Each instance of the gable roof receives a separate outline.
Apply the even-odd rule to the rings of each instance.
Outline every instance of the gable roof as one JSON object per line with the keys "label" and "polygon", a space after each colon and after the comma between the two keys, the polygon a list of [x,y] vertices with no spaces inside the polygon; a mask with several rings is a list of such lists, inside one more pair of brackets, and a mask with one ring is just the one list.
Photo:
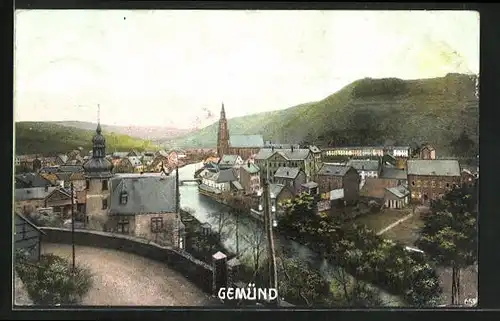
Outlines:
{"label": "gable roof", "polygon": [[313,145],[311,145],[310,147],[309,145],[309,150],[313,153],[321,153],[321,151],[317,146]]}
{"label": "gable roof", "polygon": [[228,182],[237,181],[237,178],[233,169],[223,169],[225,170],[220,170],[220,171],[216,173],[216,182],[219,183],[223,183]]}
{"label": "gable roof", "polygon": [[240,191],[244,189],[240,183],[240,182],[236,180],[237,181],[231,181],[232,188],[233,186],[235,189]]}
{"label": "gable roof", "polygon": [[379,167],[379,161],[377,160],[351,160],[349,161],[348,161],[347,165],[354,167],[358,171],[362,170],[367,171],[378,171]]}
{"label": "gable roof", "polygon": [[270,148],[263,148],[259,150],[259,152],[255,155],[254,159],[257,160],[265,160],[271,157],[271,156],[277,151]]}
{"label": "gable roof", "polygon": [[381,178],[396,179],[401,180],[405,180],[407,179],[407,175],[406,170],[402,169],[394,168],[383,167],[382,172],[380,176]]}
{"label": "gable roof", "polygon": [[60,187],[53,186],[51,186],[47,188],[46,187],[24,188],[19,188],[15,189],[14,196],[15,201],[33,200],[38,199],[40,200],[43,199],[53,191]]}
{"label": "gable roof", "polygon": [[304,160],[310,155],[311,151],[308,149],[298,149],[292,148],[294,149],[280,149],[276,151],[284,157],[288,160]]}
{"label": "gable roof", "polygon": [[15,212],[15,215],[19,217],[20,219],[24,221],[38,231],[42,234],[46,235],[46,233],[33,223],[26,217],[23,215],[17,212]]}
{"label": "gable roof", "polygon": [[378,199],[384,198],[385,194],[385,189],[388,188],[397,186],[397,181],[392,179],[374,178],[367,178],[363,186],[360,191],[360,195],[362,196],[376,198],[380,198]]}
{"label": "gable roof", "polygon": [[255,174],[260,172],[260,168],[256,165],[254,163],[248,162],[247,163],[247,164],[242,165],[241,168],[250,174]]}
{"label": "gable roof", "polygon": [[218,161],[219,166],[222,165],[226,165],[231,166],[235,165],[239,157],[238,155],[223,155],[219,162]]}
{"label": "gable roof", "polygon": [[262,136],[260,135],[230,135],[229,143],[231,147],[238,148],[259,148],[264,146],[264,141]]}
{"label": "gable roof", "polygon": [[386,190],[394,195],[399,198],[402,198],[410,194],[409,190],[403,186],[402,185],[398,185],[400,186],[386,188]]}
{"label": "gable roof", "polygon": [[298,176],[300,172],[300,168],[296,167],[279,167],[274,175],[275,178],[283,178],[294,179]]}
{"label": "gable roof", "polygon": [[458,160],[422,160],[407,160],[407,171],[408,175],[414,175],[437,176],[460,176],[460,166]]}
{"label": "gable roof", "polygon": [[[152,213],[174,213],[176,210],[176,185],[175,176],[168,176],[157,174],[147,173],[149,174],[118,174],[110,180],[111,192],[109,214],[125,214],[130,215]],[[126,204],[121,204],[121,193],[126,191],[128,198]]]}
{"label": "gable roof", "polygon": [[60,159],[61,159],[62,162],[65,163],[68,161],[68,156],[64,154],[60,154],[56,156]]}
{"label": "gable roof", "polygon": [[131,166],[141,166],[142,164],[141,159],[140,161],[140,157],[136,156],[129,156],[125,158],[129,160],[128,161],[133,165]]}
{"label": "gable roof", "polygon": [[57,193],[60,193],[67,197],[71,199],[71,191],[60,187],[59,187],[55,189],[48,194],[46,195],[45,199],[46,199],[53,195]]}
{"label": "gable roof", "polygon": [[16,188],[28,188],[35,187],[33,188],[40,187],[44,187],[48,185],[52,185],[52,183],[40,174],[38,173],[25,173],[23,174],[19,174],[15,175],[15,182]]}
{"label": "gable roof", "polygon": [[82,165],[60,165],[58,171],[61,172],[71,172],[69,173],[83,172],[84,170]]}
{"label": "gable roof", "polygon": [[327,164],[323,164],[323,166],[319,170],[317,175],[330,176],[344,176],[348,172],[351,167],[349,166],[344,166]]}

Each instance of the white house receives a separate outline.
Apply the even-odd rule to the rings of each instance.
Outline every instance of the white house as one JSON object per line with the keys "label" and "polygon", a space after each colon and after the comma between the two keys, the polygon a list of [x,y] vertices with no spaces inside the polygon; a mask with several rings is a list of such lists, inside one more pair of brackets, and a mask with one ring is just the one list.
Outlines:
{"label": "white house", "polygon": [[213,189],[217,190],[221,192],[227,192],[231,190],[232,184],[237,190],[241,186],[237,180],[237,176],[234,169],[225,169],[214,173],[214,172],[206,171],[202,178],[202,184],[203,184]]}
{"label": "white house", "polygon": [[347,166],[351,166],[357,170],[360,176],[362,181],[363,181],[367,178],[378,178],[380,170],[380,162],[377,160],[350,160],[347,164]]}

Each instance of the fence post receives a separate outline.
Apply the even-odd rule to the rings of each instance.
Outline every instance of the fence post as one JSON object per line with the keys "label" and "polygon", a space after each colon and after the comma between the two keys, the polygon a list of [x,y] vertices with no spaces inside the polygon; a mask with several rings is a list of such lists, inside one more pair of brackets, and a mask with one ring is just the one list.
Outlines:
{"label": "fence post", "polygon": [[224,288],[228,286],[228,276],[227,257],[225,254],[219,251],[212,256],[213,276],[212,284],[213,294],[216,296],[220,288]]}

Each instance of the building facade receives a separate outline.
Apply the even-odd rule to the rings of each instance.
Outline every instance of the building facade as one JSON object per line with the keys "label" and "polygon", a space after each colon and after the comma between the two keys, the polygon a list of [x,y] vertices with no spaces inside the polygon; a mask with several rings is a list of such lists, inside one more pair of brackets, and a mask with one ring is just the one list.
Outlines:
{"label": "building facade", "polygon": [[261,187],[260,174],[260,170],[258,166],[251,162],[247,162],[247,163],[239,168],[239,179],[241,184],[244,189],[246,194],[255,194],[259,191]]}
{"label": "building facade", "polygon": [[317,175],[316,182],[320,193],[326,193],[332,191],[332,190],[343,189],[344,191],[343,197],[346,202],[352,202],[359,199],[360,181],[360,177],[357,171],[352,166],[343,166],[324,164],[319,171]]}
{"label": "building facade", "polygon": [[457,160],[409,160],[407,172],[408,174],[408,184],[411,194],[411,198],[414,200],[425,204],[432,200],[436,199],[440,197],[455,186],[459,186],[461,183],[461,177],[460,166]]}

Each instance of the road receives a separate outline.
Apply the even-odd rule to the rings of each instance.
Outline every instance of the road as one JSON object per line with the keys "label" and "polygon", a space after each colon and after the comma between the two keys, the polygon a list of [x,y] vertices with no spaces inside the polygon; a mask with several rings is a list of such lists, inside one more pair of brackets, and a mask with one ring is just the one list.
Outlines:
{"label": "road", "polygon": [[[137,255],[119,251],[90,247],[76,246],[76,262],[90,268],[93,274],[93,287],[83,300],[82,304],[86,305],[135,306],[200,306],[211,305],[210,297],[175,271],[170,269],[163,264]],[[42,243],[42,254],[50,253],[71,259],[72,250],[71,245]]]}

